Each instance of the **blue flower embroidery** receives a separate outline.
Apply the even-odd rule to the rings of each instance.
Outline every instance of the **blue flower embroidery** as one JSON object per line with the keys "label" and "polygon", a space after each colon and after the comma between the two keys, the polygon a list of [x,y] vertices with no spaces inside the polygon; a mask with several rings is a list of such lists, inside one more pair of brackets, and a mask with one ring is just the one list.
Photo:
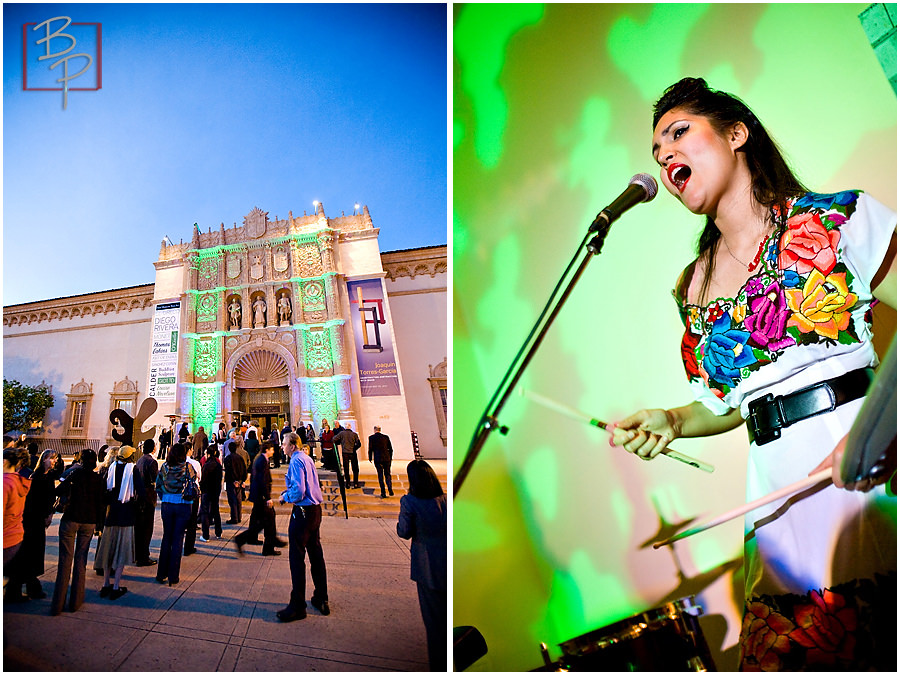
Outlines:
{"label": "blue flower embroidery", "polygon": [[751,334],[746,331],[731,329],[731,317],[727,314],[723,314],[714,324],[706,344],[703,367],[713,382],[736,384],[741,377],[740,370],[756,362],[757,358],[747,344]]}
{"label": "blue flower embroidery", "polygon": [[797,272],[793,270],[787,270],[783,272],[783,276],[782,285],[786,287],[795,287],[800,286],[801,278]]}
{"label": "blue flower embroidery", "polygon": [[841,191],[843,192],[822,194],[814,193],[808,193],[797,200],[794,207],[806,208],[808,207],[813,208],[828,209],[835,205],[845,206],[856,201],[858,197],[857,193],[853,191]]}

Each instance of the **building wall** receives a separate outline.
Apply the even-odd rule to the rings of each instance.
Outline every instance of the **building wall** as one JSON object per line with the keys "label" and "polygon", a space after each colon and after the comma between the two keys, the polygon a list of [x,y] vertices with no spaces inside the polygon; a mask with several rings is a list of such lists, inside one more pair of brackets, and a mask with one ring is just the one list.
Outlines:
{"label": "building wall", "polygon": [[109,420],[111,393],[116,383],[127,379],[137,382],[139,389],[143,388],[150,337],[149,331],[152,308],[153,284],[137,287],[5,307],[3,321],[3,377],[30,385],[45,382],[52,386],[55,403],[44,419],[45,436],[61,438],[65,429],[66,396],[82,379],[93,391],[84,435],[88,438],[107,440],[112,426]]}
{"label": "building wall", "polygon": [[442,426],[438,418],[444,413],[437,410],[431,380],[432,374],[443,377],[446,383],[448,350],[447,341],[447,269],[446,245],[406,251],[386,252],[382,256],[385,273],[385,283],[389,299],[397,345],[402,364],[401,376],[406,397],[411,429],[417,433],[420,453],[426,458],[447,458],[446,423]]}

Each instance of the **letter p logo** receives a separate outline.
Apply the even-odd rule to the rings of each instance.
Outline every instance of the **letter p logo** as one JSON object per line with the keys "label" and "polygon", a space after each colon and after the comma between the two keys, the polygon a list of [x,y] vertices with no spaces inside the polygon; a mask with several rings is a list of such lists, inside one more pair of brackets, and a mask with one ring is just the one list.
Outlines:
{"label": "letter p logo", "polygon": [[[23,24],[23,89],[33,91],[63,91],[63,108],[67,109],[68,91],[95,91],[101,89],[101,23],[72,23],[70,17],[57,16],[36,24]],[[96,61],[95,86],[70,87],[69,82],[89,72]],[[84,64],[77,72],[71,74],[69,61],[73,59],[82,59]],[[28,27],[33,31],[43,31],[43,36],[35,40],[33,34],[29,35]],[[62,64],[61,77],[54,79],[52,71]],[[76,46],[82,51],[72,53]],[[63,86],[46,86],[59,83]]]}

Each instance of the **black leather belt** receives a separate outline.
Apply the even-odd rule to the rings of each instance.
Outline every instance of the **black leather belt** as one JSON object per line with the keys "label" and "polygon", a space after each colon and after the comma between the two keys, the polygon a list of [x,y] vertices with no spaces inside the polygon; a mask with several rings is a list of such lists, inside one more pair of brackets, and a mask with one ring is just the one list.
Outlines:
{"label": "black leather belt", "polygon": [[873,369],[863,368],[804,388],[790,394],[776,396],[768,394],[749,403],[747,424],[750,441],[762,445],[780,438],[781,430],[801,420],[836,409],[840,405],[864,396],[873,377]]}

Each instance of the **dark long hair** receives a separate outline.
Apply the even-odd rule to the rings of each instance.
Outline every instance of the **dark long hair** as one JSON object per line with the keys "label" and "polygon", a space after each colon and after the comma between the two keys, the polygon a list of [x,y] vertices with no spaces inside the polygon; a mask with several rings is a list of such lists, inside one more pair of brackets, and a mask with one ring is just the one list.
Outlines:
{"label": "dark long hair", "polygon": [[[711,89],[702,78],[684,78],[668,88],[655,104],[653,111],[653,130],[666,112],[678,108],[707,118],[713,128],[723,135],[738,122],[744,123],[748,130],[748,139],[739,150],[744,152],[751,179],[752,194],[755,200],[769,210],[772,226],[783,227],[785,222],[776,222],[772,216],[774,208],[784,205],[787,200],[808,191],[796,176],[787,163],[781,151],[757,117],[742,100],[728,93]],[[706,297],[713,269],[714,257],[721,235],[713,220],[707,216],[705,226],[698,239],[697,246],[697,259],[705,258],[706,268],[700,295],[701,300]]]}
{"label": "dark long hair", "polygon": [[432,467],[424,460],[417,459],[408,464],[407,469],[410,484],[409,493],[417,498],[428,499],[438,497],[444,494],[443,489]]}
{"label": "dark long hair", "polygon": [[174,443],[169,450],[167,455],[166,464],[173,467],[185,462],[186,460],[186,448],[184,444],[180,443]]}

